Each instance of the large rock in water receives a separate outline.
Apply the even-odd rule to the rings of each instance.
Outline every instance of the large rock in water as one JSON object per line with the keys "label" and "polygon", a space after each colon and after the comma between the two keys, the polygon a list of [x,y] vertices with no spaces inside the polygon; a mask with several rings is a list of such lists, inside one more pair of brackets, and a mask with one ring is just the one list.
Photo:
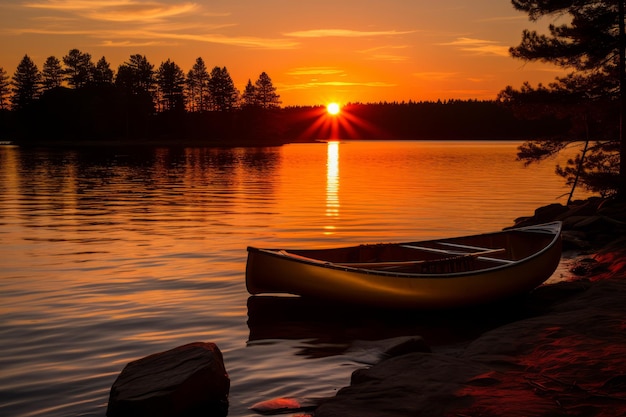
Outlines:
{"label": "large rock in water", "polygon": [[107,417],[176,417],[201,415],[204,416],[227,416],[230,381],[224,365],[222,353],[214,343],[196,342],[159,353],[128,363],[114,383],[111,389],[107,412]]}

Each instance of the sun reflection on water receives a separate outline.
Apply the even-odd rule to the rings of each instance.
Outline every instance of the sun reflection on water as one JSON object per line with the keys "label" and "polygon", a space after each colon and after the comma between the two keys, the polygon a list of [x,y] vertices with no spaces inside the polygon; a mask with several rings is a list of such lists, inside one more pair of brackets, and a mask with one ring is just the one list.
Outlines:
{"label": "sun reflection on water", "polygon": [[[339,216],[339,210],[340,206],[339,197],[339,142],[335,141],[332,141],[327,143],[327,169],[326,192],[326,216],[331,218]],[[325,234],[332,234],[335,229],[335,225],[327,225],[325,228]]]}

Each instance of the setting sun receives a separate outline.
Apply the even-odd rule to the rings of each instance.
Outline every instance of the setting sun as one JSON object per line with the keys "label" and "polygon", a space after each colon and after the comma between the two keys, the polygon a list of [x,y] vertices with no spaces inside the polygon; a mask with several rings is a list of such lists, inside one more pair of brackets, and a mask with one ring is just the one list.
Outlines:
{"label": "setting sun", "polygon": [[332,102],[327,105],[327,112],[332,115],[336,115],[339,114],[340,111],[340,107],[338,103]]}

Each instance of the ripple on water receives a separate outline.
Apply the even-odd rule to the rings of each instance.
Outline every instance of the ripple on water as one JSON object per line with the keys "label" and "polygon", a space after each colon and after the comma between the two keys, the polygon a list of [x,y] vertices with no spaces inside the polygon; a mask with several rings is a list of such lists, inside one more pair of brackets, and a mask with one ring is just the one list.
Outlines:
{"label": "ripple on water", "polygon": [[361,365],[344,353],[353,341],[418,334],[443,337],[455,322],[439,321],[446,332],[426,325],[434,318],[413,321],[344,312],[334,314],[326,307],[270,301],[270,308],[257,308],[245,290],[246,246],[299,247],[326,247],[376,241],[401,241],[488,231],[511,225],[514,218],[531,214],[536,207],[553,202],[567,191],[549,164],[526,169],[515,162],[516,143],[469,143],[373,142],[339,144],[332,154],[326,144],[290,145],[278,148],[194,149],[55,150],[0,147],[0,341],[0,415],[19,417],[104,416],[111,383],[129,361],[195,341],[215,341],[223,352],[232,383],[230,417],[251,416],[250,405],[276,397],[326,397],[348,384],[352,370]]}

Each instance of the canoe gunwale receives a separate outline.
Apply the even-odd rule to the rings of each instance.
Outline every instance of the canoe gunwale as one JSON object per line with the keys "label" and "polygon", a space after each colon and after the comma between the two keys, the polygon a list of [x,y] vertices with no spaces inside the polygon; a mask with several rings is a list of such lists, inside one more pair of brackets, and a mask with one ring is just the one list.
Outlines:
{"label": "canoe gunwale", "polygon": [[[396,272],[391,270],[371,269],[363,267],[355,267],[307,257],[291,253],[284,249],[265,249],[249,246],[247,252],[257,252],[286,261],[300,263],[317,267],[367,275],[371,275],[409,279],[436,279],[457,278],[488,273],[523,265],[541,256],[550,250],[559,240],[562,226],[562,222],[553,222],[539,225],[507,229],[497,233],[523,232],[530,233],[545,233],[553,236],[552,240],[541,249],[522,259],[502,262],[486,268],[466,270],[457,272],[427,273]],[[401,242],[399,243],[383,243],[378,245],[387,245],[391,246],[406,245],[420,242]],[[451,259],[463,254],[454,254],[449,258],[442,258],[441,260]],[[484,236],[486,234],[467,236],[469,238]],[[500,261],[497,257],[492,259]],[[470,257],[473,253],[467,253]],[[490,262],[491,259],[484,259]]]}

